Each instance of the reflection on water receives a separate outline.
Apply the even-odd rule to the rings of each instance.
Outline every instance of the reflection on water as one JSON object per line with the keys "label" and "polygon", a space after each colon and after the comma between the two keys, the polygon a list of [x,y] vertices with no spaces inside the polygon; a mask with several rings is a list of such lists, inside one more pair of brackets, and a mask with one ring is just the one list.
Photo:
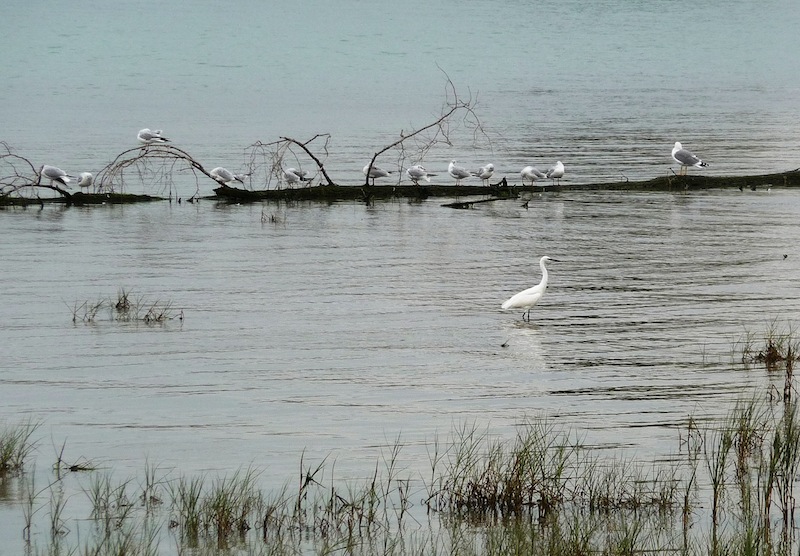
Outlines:
{"label": "reflection on water", "polygon": [[[142,472],[144,459],[189,473],[257,465],[266,486],[277,486],[292,477],[303,452],[307,461],[332,456],[342,476],[363,476],[374,463],[378,448],[401,438],[403,465],[422,472],[428,464],[424,443],[466,421],[506,436],[524,416],[543,414],[585,432],[587,444],[630,448],[643,458],[677,450],[677,427],[690,415],[723,414],[731,401],[766,389],[766,373],[732,366],[734,344],[746,331],[761,333],[769,323],[793,320],[798,313],[797,192],[775,190],[768,192],[636,193],[548,193],[534,197],[526,210],[516,201],[485,203],[463,212],[442,208],[437,200],[423,203],[219,206],[213,204],[7,210],[0,214],[3,359],[0,421],[42,420],[44,439],[37,452],[37,471],[47,469],[63,441],[66,461],[87,458],[126,476]],[[116,296],[121,287],[145,301],[169,302],[186,317],[157,326],[115,320],[106,312],[90,324],[70,322],[73,304]],[[549,290],[527,322],[498,306],[509,295],[539,281],[538,258],[545,253],[561,260],[551,265]],[[277,223],[261,223],[262,210],[278,215]],[[0,511],[19,522],[18,507]]]}

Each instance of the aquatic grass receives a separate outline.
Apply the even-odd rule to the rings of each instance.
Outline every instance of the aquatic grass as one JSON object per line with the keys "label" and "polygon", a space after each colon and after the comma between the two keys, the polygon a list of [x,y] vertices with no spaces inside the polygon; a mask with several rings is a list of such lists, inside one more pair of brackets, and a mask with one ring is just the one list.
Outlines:
{"label": "aquatic grass", "polygon": [[139,499],[142,505],[149,511],[163,504],[163,487],[164,479],[159,472],[159,466],[150,463],[146,458],[145,465],[144,479],[140,483],[140,490]]}
{"label": "aquatic grass", "polygon": [[729,427],[724,427],[720,430],[707,431],[704,440],[704,455],[712,490],[711,513],[712,527],[716,528],[719,522],[719,511],[722,497],[725,492],[727,463],[730,452],[733,445],[733,436]]}
{"label": "aquatic grass", "polygon": [[72,314],[72,322],[94,323],[98,322],[98,316],[104,308],[108,312],[108,320],[119,322],[140,322],[149,325],[163,324],[168,321],[177,319],[182,322],[184,318],[183,310],[176,310],[173,306],[172,301],[163,302],[159,300],[151,301],[142,296],[133,297],[132,292],[121,288],[115,298],[100,299],[94,302],[85,301],[81,303],[75,301],[72,306],[68,305]]}
{"label": "aquatic grass", "polygon": [[133,500],[128,490],[132,480],[128,479],[121,482],[115,483],[111,475],[107,473],[95,473],[92,477],[88,488],[84,491],[91,503],[92,508],[91,519],[104,531],[110,531],[118,528],[132,517],[135,507]]}
{"label": "aquatic grass", "polygon": [[[792,322],[785,325],[779,325],[777,321],[772,321],[760,337],[751,332],[747,332],[739,342],[738,347],[741,352],[741,361],[746,365],[751,365],[757,363],[763,364],[768,372],[784,371],[784,380],[782,398],[785,403],[790,402],[794,391],[793,376],[794,363],[800,360],[800,340]],[[761,347],[756,344],[763,343]]]}
{"label": "aquatic grass", "polygon": [[196,542],[200,530],[202,505],[201,498],[203,494],[205,479],[201,476],[188,478],[183,476],[172,482],[168,483],[168,487],[172,503],[173,516],[170,520],[170,528],[180,527],[185,539]]}
{"label": "aquatic grass", "polygon": [[23,513],[24,525],[22,535],[26,543],[30,543],[32,530],[33,517],[37,510],[35,508],[36,495],[35,484],[35,473],[33,472],[26,476],[22,482],[22,503],[21,505]]}
{"label": "aquatic grass", "polygon": [[261,495],[256,486],[257,473],[252,467],[242,471],[237,471],[230,477],[217,478],[212,483],[210,490],[205,497],[201,506],[201,526],[214,534],[220,540],[229,537],[232,533],[245,534],[251,527],[250,520],[253,512],[261,507]]}
{"label": "aquatic grass", "polygon": [[[358,554],[541,555],[674,553],[696,555],[787,553],[795,551],[795,501],[800,471],[800,423],[795,404],[773,403],[753,397],[739,402],[724,419],[702,422],[690,415],[678,439],[687,454],[652,463],[629,457],[598,455],[570,430],[561,430],[550,418],[526,417],[511,438],[502,438],[469,423],[454,427],[446,443],[435,437],[428,447],[430,466],[425,478],[404,474],[400,437],[388,443],[365,478],[337,479],[337,461],[311,461],[302,453],[296,475],[276,492],[263,494],[258,487],[258,472],[253,466],[211,479],[203,476],[166,479],[156,467],[146,462],[143,479],[115,482],[110,474],[93,473],[86,491],[92,501],[94,526],[89,537],[82,537],[81,554],[156,554],[166,525],[181,554]],[[50,489],[52,543],[63,552],[70,550],[70,534],[58,496],[62,480]],[[164,499],[164,505],[146,501],[151,498]]]}
{"label": "aquatic grass", "polygon": [[5,425],[0,431],[0,478],[12,474],[17,474],[23,472],[26,461],[35,447],[36,443],[31,438],[40,425],[38,422],[29,419],[16,425]]}

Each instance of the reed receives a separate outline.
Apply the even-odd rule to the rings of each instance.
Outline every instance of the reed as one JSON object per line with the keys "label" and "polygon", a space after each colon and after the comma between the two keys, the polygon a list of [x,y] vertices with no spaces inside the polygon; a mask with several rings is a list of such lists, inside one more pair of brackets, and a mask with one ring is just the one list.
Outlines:
{"label": "reed", "polygon": [[98,317],[105,308],[109,320],[120,322],[140,322],[150,325],[162,324],[175,319],[183,322],[184,314],[183,310],[176,310],[170,301],[163,302],[159,300],[153,301],[148,300],[143,296],[134,297],[131,291],[119,288],[116,298],[100,299],[94,302],[86,301],[80,303],[76,301],[69,307],[72,314],[72,322],[94,323],[98,322]]}
{"label": "reed", "polygon": [[200,531],[202,506],[201,497],[203,493],[205,479],[201,477],[180,477],[176,481],[168,483],[168,488],[170,493],[173,516],[170,520],[170,528],[180,527],[184,538],[189,542],[195,542]]}
{"label": "reed", "polygon": [[36,444],[32,439],[34,433],[39,427],[39,423],[29,419],[16,425],[12,425],[4,426],[0,431],[0,478],[9,475],[23,472],[26,461],[34,449]]}

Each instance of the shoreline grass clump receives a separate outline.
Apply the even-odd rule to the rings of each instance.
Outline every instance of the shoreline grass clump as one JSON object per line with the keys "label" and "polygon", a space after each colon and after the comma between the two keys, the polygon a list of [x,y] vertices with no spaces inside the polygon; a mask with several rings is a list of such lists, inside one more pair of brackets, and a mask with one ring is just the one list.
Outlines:
{"label": "shoreline grass clump", "polygon": [[[362,479],[337,479],[335,462],[308,463],[301,457],[297,475],[278,490],[267,494],[258,487],[259,471],[252,466],[218,477],[172,476],[147,463],[143,480],[116,480],[106,469],[81,472],[90,509],[90,531],[81,525],[81,548],[76,547],[63,474],[30,501],[26,515],[37,517],[49,554],[161,554],[159,547],[168,536],[179,553],[228,554],[298,554],[302,553],[503,555],[508,554],[636,554],[658,552],[697,554],[785,553],[784,547],[798,548],[796,515],[800,461],[800,411],[796,404],[773,403],[755,398],[738,402],[726,418],[699,425],[696,418],[688,417],[684,452],[664,461],[645,462],[616,455],[599,456],[573,432],[559,429],[550,419],[525,418],[512,439],[495,438],[471,424],[455,428],[446,442],[434,439],[429,449],[430,475],[426,480],[403,471],[400,439],[383,451],[370,475]],[[36,546],[35,534],[27,541]]]}
{"label": "shoreline grass clump", "polygon": [[34,432],[39,428],[39,424],[29,419],[17,425],[4,425],[0,430],[0,479],[10,475],[22,473],[28,458],[34,450],[36,443],[32,439]]}
{"label": "shoreline grass clump", "polygon": [[784,381],[782,394],[777,394],[777,386],[775,394],[782,395],[785,404],[792,400],[794,391],[793,370],[795,362],[800,361],[800,341],[791,322],[785,327],[780,326],[774,321],[768,325],[766,330],[760,339],[764,346],[758,349],[756,336],[751,333],[747,333],[741,343],[741,362],[748,366],[758,363],[763,364],[767,371],[772,373],[783,372]]}

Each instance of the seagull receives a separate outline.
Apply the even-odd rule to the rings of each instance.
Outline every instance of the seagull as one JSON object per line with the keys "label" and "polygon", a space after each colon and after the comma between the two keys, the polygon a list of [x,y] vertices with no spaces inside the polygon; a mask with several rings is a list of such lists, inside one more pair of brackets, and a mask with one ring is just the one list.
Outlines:
{"label": "seagull", "polygon": [[530,180],[532,186],[536,179],[546,178],[547,176],[542,172],[533,166],[527,166],[522,169],[520,174],[523,180]]}
{"label": "seagull", "polygon": [[564,176],[565,171],[565,167],[561,161],[557,161],[556,165],[550,168],[546,173],[546,177],[552,179],[554,184],[557,179],[560,185],[560,178]]}
{"label": "seagull", "polygon": [[452,160],[449,164],[448,168],[448,172],[456,181],[456,186],[460,185],[461,180],[469,177],[472,175],[467,170],[462,167],[456,165],[456,161]]}
{"label": "seagull", "polygon": [[419,180],[424,179],[430,184],[430,176],[434,176],[437,174],[429,174],[425,168],[421,165],[415,165],[410,167],[406,171],[406,173],[411,180],[415,185],[419,185]]}
{"label": "seagull", "polygon": [[144,128],[139,131],[137,135],[137,138],[139,142],[145,145],[154,144],[162,144],[170,141],[170,140],[162,136],[162,130],[158,130],[152,131],[148,128]]}
{"label": "seagull", "polygon": [[548,283],[548,272],[545,265],[546,262],[557,261],[547,256],[542,256],[539,262],[542,274],[542,278],[539,284],[516,294],[504,302],[501,306],[502,309],[521,309],[526,310],[523,314],[523,320],[530,320],[530,309],[537,304],[544,294]]}
{"label": "seagull", "polygon": [[216,167],[209,172],[210,176],[223,185],[227,186],[229,182],[234,181],[238,181],[243,184],[242,176],[234,174],[225,168],[223,167]]}
{"label": "seagull", "polygon": [[82,172],[79,176],[78,180],[77,185],[82,188],[88,188],[92,187],[93,183],[93,174],[89,172]]}
{"label": "seagull", "polygon": [[69,188],[70,177],[68,174],[59,168],[45,164],[41,167],[40,176],[50,180],[53,186],[53,182],[57,182]]}
{"label": "seagull", "polygon": [[283,170],[283,175],[285,180],[287,184],[292,185],[304,181],[310,181],[310,178],[306,178],[308,172],[304,170],[300,170],[293,167],[291,167]]}
{"label": "seagull", "polygon": [[491,163],[490,163],[480,168],[477,172],[472,173],[472,175],[480,178],[484,182],[488,185],[488,181],[494,173],[495,166]]}
{"label": "seagull", "polygon": [[373,185],[375,185],[375,179],[377,178],[388,177],[392,172],[384,170],[377,166],[373,165],[370,168],[370,165],[366,165],[362,170],[365,176],[372,179]]}
{"label": "seagull", "polygon": [[681,165],[680,175],[686,175],[688,171],[688,166],[702,167],[706,167],[709,165],[691,152],[683,148],[681,142],[676,142],[672,150],[672,158]]}

